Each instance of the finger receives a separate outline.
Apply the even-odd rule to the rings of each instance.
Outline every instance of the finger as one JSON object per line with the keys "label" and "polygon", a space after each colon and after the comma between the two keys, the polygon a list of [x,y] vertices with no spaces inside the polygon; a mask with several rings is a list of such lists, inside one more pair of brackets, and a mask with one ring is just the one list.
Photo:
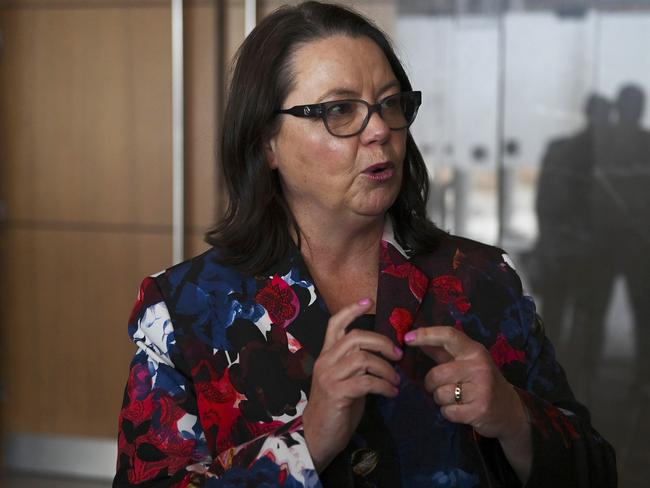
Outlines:
{"label": "finger", "polygon": [[363,375],[361,376],[355,376],[341,383],[340,386],[343,395],[351,399],[355,399],[363,397],[369,394],[375,394],[393,398],[398,395],[398,388],[385,380],[371,375]]}
{"label": "finger", "polygon": [[323,350],[326,350],[332,347],[339,339],[345,335],[345,328],[355,319],[370,309],[373,302],[370,298],[366,298],[345,307],[331,317],[328,323],[323,346]]}
{"label": "finger", "polygon": [[400,381],[400,376],[390,364],[385,360],[372,353],[359,350],[356,354],[350,355],[338,363],[336,380],[346,380],[354,376],[358,376],[366,374],[370,374],[383,379],[395,386],[399,385]]}
{"label": "finger", "polygon": [[461,398],[459,402],[456,399],[455,391],[458,384],[447,384],[439,387],[434,390],[433,395],[434,400],[439,406],[462,405],[466,405],[472,403],[473,399],[473,390],[470,383],[460,383],[461,393]]}
{"label": "finger", "polygon": [[441,407],[441,412],[444,417],[451,422],[472,425],[475,420],[475,415],[473,412],[471,407],[463,402],[463,404],[454,404],[446,405]]}
{"label": "finger", "polygon": [[341,360],[346,356],[360,350],[370,351],[380,355],[387,360],[394,361],[400,360],[404,352],[384,335],[374,332],[354,329],[341,338],[332,352],[331,360],[336,362]]}
{"label": "finger", "polygon": [[466,383],[470,382],[476,373],[476,369],[481,367],[472,360],[457,360],[446,363],[431,368],[426,375],[424,380],[425,388],[429,391],[434,391],[435,389],[448,384],[455,384],[458,382]]}
{"label": "finger", "polygon": [[454,357],[441,346],[421,346],[421,350],[428,356],[434,360],[437,364],[441,364],[449,362],[454,360]]}
{"label": "finger", "polygon": [[469,338],[466,334],[450,326],[433,326],[414,329],[405,335],[405,342],[410,346],[436,346],[441,347],[454,358],[474,355],[481,346],[481,345]]}

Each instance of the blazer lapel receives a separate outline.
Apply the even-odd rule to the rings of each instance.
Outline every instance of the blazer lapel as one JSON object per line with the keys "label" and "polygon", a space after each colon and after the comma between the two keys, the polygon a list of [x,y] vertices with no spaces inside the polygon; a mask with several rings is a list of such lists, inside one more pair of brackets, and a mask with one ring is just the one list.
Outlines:
{"label": "blazer lapel", "polygon": [[401,346],[404,342],[404,336],[412,327],[428,288],[430,279],[422,270],[409,261],[405,253],[392,237],[392,230],[389,226],[381,242],[381,248],[376,310],[376,331],[385,335]]}

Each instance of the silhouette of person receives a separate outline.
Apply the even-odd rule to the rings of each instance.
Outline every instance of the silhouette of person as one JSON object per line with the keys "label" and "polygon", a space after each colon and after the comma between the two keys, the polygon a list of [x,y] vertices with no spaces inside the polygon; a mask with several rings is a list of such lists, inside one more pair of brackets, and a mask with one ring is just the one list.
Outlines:
{"label": "silhouette of person", "polygon": [[608,151],[596,152],[592,201],[592,216],[594,240],[589,252],[592,264],[587,275],[590,281],[589,296],[576,319],[574,341],[585,341],[585,359],[582,370],[593,372],[602,354],[604,322],[615,280],[619,275],[625,278],[635,325],[636,346],[635,377],[637,382],[646,382],[650,377],[650,258],[650,133],[642,128],[641,121],[645,106],[645,94],[639,86],[628,84],[620,90],[615,104],[616,122],[611,135]]}
{"label": "silhouette of person", "polygon": [[541,299],[547,332],[558,348],[558,357],[567,362],[573,354],[567,355],[566,342],[561,341],[564,327],[569,321],[573,322],[585,299],[582,295],[589,286],[586,272],[590,266],[590,256],[585,252],[593,243],[593,225],[590,205],[592,200],[594,163],[597,155],[606,153],[611,131],[611,120],[612,104],[601,95],[591,94],[585,105],[586,125],[581,131],[570,137],[554,140],[549,144],[542,162],[537,186],[536,209],[538,218],[539,236],[534,253],[537,270],[533,272],[532,286]]}

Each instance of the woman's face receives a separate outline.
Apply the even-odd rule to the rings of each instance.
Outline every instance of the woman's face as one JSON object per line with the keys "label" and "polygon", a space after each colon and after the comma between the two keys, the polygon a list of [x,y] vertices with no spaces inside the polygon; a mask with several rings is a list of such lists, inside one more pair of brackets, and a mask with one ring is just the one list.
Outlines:
{"label": "woman's face", "polygon": [[[271,140],[267,148],[269,164],[278,171],[286,200],[297,218],[304,217],[321,219],[383,216],[396,199],[401,185],[406,142],[406,129],[392,131],[376,112],[361,133],[352,137],[342,138],[331,135],[320,118],[302,118],[283,114],[279,131]],[[297,50],[292,59],[295,85],[281,108],[344,99],[362,99],[372,104],[402,90],[382,50],[370,38],[362,37],[333,36],[306,44]]]}

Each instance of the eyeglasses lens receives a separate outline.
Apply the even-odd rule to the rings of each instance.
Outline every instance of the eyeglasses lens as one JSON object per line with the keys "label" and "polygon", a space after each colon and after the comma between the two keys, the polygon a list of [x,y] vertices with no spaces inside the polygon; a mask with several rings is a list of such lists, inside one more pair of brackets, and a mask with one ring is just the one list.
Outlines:
{"label": "eyeglasses lens", "polygon": [[368,110],[366,105],[360,102],[350,101],[339,101],[326,104],[326,120],[329,130],[335,135],[343,135],[343,136],[357,132],[361,127],[367,114]]}
{"label": "eyeglasses lens", "polygon": [[[359,133],[364,127],[368,114],[369,107],[361,101],[337,101],[326,104],[325,113],[327,127],[332,134],[338,136],[349,136]],[[397,130],[408,127],[413,121],[418,108],[417,97],[412,93],[400,93],[384,99],[381,103],[381,116],[390,129]]]}

